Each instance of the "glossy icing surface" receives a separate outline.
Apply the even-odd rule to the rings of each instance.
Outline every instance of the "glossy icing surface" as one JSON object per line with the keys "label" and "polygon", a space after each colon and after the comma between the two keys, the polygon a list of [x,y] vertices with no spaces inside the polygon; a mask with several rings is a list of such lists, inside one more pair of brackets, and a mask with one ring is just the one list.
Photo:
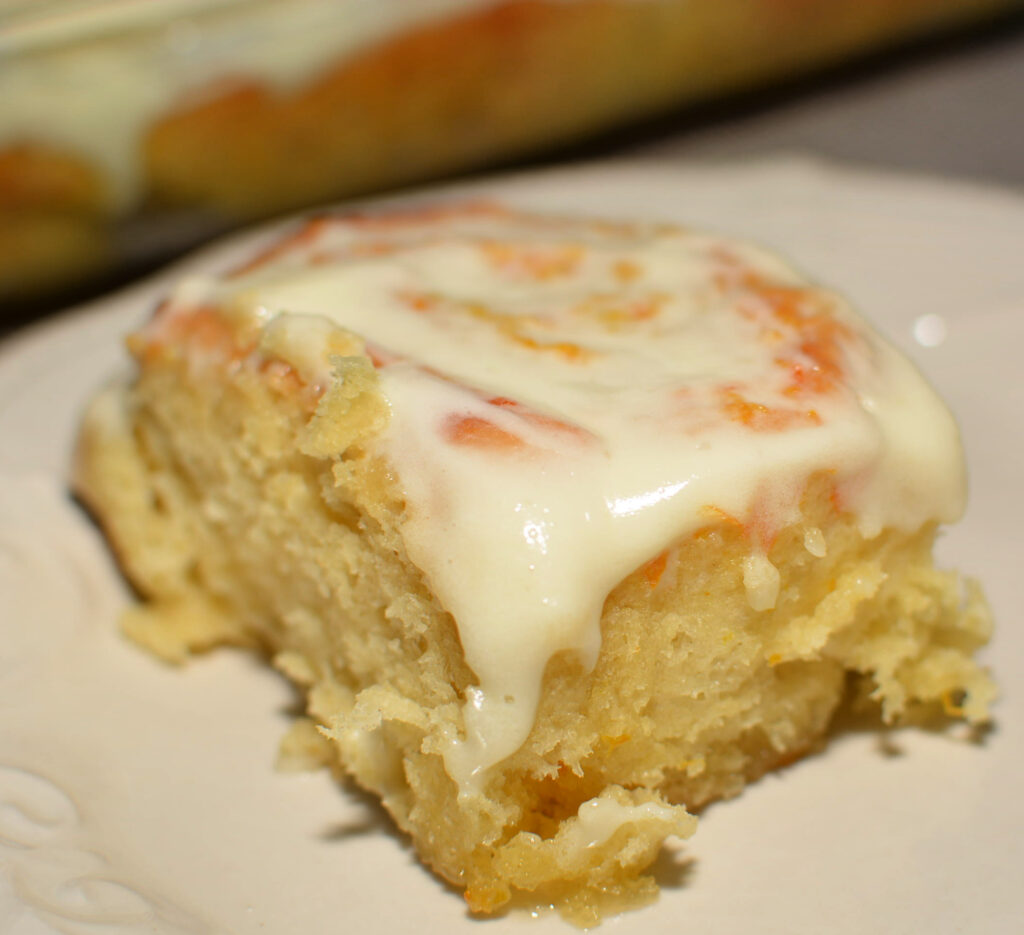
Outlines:
{"label": "glossy icing surface", "polygon": [[[854,513],[864,535],[958,518],[963,506],[964,476],[957,430],[948,412],[910,363],[880,339],[839,297],[809,284],[772,254],[744,244],[665,225],[581,221],[519,213],[486,204],[372,217],[317,220],[229,278],[186,280],[156,325],[213,306],[234,329],[285,329],[275,346],[308,382],[321,388],[336,378],[325,337],[328,320],[364,338],[392,414],[382,442],[407,497],[405,536],[409,553],[455,621],[477,684],[466,693],[464,737],[451,737],[446,765],[468,795],[486,768],[519,749],[533,723],[544,667],[554,653],[568,650],[592,665],[599,648],[601,607],[610,590],[625,576],[696,530],[727,515],[743,524],[752,544],[743,579],[754,611],[773,607],[779,576],[765,554],[776,529],[797,519],[802,486],[815,473],[832,473],[841,507]],[[809,554],[821,555],[825,540],[813,528],[804,535]]]}

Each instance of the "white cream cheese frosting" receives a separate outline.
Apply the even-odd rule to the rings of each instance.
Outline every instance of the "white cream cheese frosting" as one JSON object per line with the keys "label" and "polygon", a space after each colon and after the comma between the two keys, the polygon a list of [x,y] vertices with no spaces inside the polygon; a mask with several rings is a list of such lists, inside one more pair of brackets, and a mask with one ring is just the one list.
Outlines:
{"label": "white cream cheese frosting", "polygon": [[[726,515],[742,521],[752,540],[743,578],[753,610],[773,607],[779,576],[765,554],[775,530],[797,518],[803,485],[820,471],[833,474],[839,499],[869,538],[888,526],[912,530],[929,521],[952,522],[964,508],[964,472],[957,430],[949,413],[913,366],[872,331],[840,297],[810,285],[775,256],[754,247],[669,226],[545,218],[484,204],[377,217],[317,220],[252,266],[227,278],[189,280],[167,306],[164,317],[214,305],[237,326],[285,328],[286,357],[321,387],[336,378],[324,337],[327,320],[365,339],[391,413],[382,445],[407,498],[404,534],[409,553],[456,622],[467,660],[477,678],[465,697],[465,734],[450,738],[446,767],[468,796],[491,766],[519,749],[533,724],[545,665],[557,651],[575,652],[590,666],[600,649],[599,619],[606,596],[624,577],[697,529]],[[808,553],[824,554],[821,532],[807,530]]]}

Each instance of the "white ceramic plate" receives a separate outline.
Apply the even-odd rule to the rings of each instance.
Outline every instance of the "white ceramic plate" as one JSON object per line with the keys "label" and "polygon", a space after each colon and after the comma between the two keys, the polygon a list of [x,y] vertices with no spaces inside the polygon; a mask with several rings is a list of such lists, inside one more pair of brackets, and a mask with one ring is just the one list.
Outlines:
{"label": "white ceramic plate", "polygon": [[[8,341],[0,353],[0,931],[10,935],[228,932],[232,933],[445,932],[569,932],[559,917],[518,914],[482,924],[467,917],[461,898],[425,871],[373,802],[323,775],[274,772],[275,749],[296,700],[281,680],[241,652],[217,652],[179,671],[163,666],[121,641],[114,620],[127,596],[97,534],[67,499],[65,480],[77,414],[92,388],[121,365],[120,335],[142,320],[179,269]],[[1024,638],[1016,616],[1024,601],[1024,577],[1019,568],[1024,468],[1024,199],[1012,194],[943,182],[785,161],[686,168],[634,161],[470,185],[517,203],[608,215],[652,215],[758,239],[787,253],[816,277],[845,291],[931,376],[962,421],[972,472],[969,517],[941,542],[942,559],[981,576],[1001,626],[987,655],[1004,689],[994,730],[981,745],[923,732],[845,733],[820,754],[759,782],[737,800],[708,809],[692,842],[667,851],[657,867],[665,890],[658,904],[605,923],[612,933],[779,933],[1015,933],[1024,915],[1024,798],[1018,790],[1024,764]],[[219,267],[247,248],[235,240],[184,264]]]}

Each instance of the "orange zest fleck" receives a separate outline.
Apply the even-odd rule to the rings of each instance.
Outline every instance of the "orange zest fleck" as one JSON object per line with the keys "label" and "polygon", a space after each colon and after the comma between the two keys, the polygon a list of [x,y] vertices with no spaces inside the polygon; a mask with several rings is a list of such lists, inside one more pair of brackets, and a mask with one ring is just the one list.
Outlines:
{"label": "orange zest fleck", "polygon": [[490,264],[505,274],[540,281],[545,281],[574,274],[578,268],[583,256],[583,249],[579,244],[529,245],[491,241],[481,245],[481,249]]}
{"label": "orange zest fleck", "polygon": [[779,531],[775,523],[769,519],[774,514],[762,490],[756,495],[746,520],[741,520],[717,506],[707,504],[702,508],[704,513],[709,515],[722,524],[739,528],[745,538],[750,542],[755,543],[766,553],[772,548]]}
{"label": "orange zest fleck", "polygon": [[822,425],[822,419],[816,410],[812,409],[803,410],[772,407],[746,399],[736,388],[726,386],[720,392],[720,402],[722,410],[730,420],[741,424],[755,432],[775,432],[803,426],[808,427]]}
{"label": "orange zest fleck", "polygon": [[590,296],[573,307],[573,314],[595,321],[610,331],[656,319],[661,313],[664,305],[669,297],[661,293],[653,293],[643,296],[631,296],[613,293],[603,293]]}
{"label": "orange zest fleck", "polygon": [[408,291],[401,291],[396,294],[398,299],[407,307],[416,312],[423,313],[434,311],[439,307],[439,300],[437,296],[431,294]]}
{"label": "orange zest fleck", "polygon": [[667,567],[668,555],[667,549],[650,561],[643,568],[643,574],[650,588],[653,589],[658,585]]}
{"label": "orange zest fleck", "polygon": [[[370,213],[330,214],[318,215],[305,220],[296,230],[285,235],[241,265],[227,273],[227,278],[236,278],[256,270],[293,251],[313,245],[332,225],[346,226],[360,231],[385,233],[407,226],[436,223],[453,218],[482,216],[505,217],[511,213],[498,204],[483,200],[473,200],[454,205],[430,205],[422,207]],[[342,252],[356,256],[374,256],[395,252],[396,246],[385,241],[365,241],[347,246]],[[338,259],[331,251],[322,250],[309,257],[313,265],[326,263]]]}
{"label": "orange zest fleck", "polygon": [[[724,254],[713,257],[721,267],[715,275],[715,283],[719,290],[732,295],[737,309],[744,318],[760,323],[761,339],[767,344],[780,346],[780,354],[775,363],[788,373],[788,381],[781,391],[788,397],[795,398],[832,393],[841,385],[844,375],[843,342],[853,338],[850,328],[834,316],[834,298],[816,289],[773,281],[763,274],[745,267],[735,255]],[[755,412],[739,413],[737,421],[751,424],[762,420]]]}
{"label": "orange zest fleck", "polygon": [[611,736],[602,734],[601,739],[607,750],[610,751],[626,743],[631,739],[631,735],[626,734]]}
{"label": "orange zest fleck", "polygon": [[487,450],[508,452],[523,451],[530,447],[522,438],[501,428],[494,423],[477,416],[457,414],[452,414],[446,418],[442,426],[442,434],[446,441],[454,444]]}
{"label": "orange zest fleck", "polygon": [[702,507],[702,512],[709,514],[712,519],[731,525],[738,527],[743,528],[744,524],[736,517],[719,507],[711,504],[707,504]]}
{"label": "orange zest fleck", "polygon": [[234,278],[247,274],[300,247],[310,245],[321,236],[334,220],[330,215],[320,215],[307,220],[295,231],[281,238],[264,250],[256,254],[253,258],[229,272],[227,278]]}
{"label": "orange zest fleck", "polygon": [[624,283],[632,282],[640,276],[642,270],[638,264],[630,260],[622,259],[615,262],[613,266],[613,274],[618,281]]}
{"label": "orange zest fleck", "polygon": [[504,314],[480,302],[459,302],[435,294],[401,291],[395,297],[413,312],[434,314],[440,317],[456,319],[462,317],[488,325],[509,342],[529,350],[559,355],[570,363],[584,362],[593,358],[597,353],[570,341],[548,340],[533,336],[535,332],[551,326],[547,320],[536,315]]}
{"label": "orange zest fleck", "polygon": [[530,424],[542,429],[571,437],[578,441],[592,443],[598,439],[593,434],[580,426],[537,411],[528,407],[522,403],[507,397],[493,397],[485,400],[491,405],[514,412],[519,417]]}
{"label": "orange zest fleck", "polygon": [[182,347],[221,363],[231,363],[241,361],[255,349],[254,337],[243,337],[235,326],[221,315],[216,307],[203,305],[185,309],[175,308],[165,304],[158,311],[152,322],[131,344],[133,351],[148,359],[158,356],[167,348]]}
{"label": "orange zest fleck", "polygon": [[631,321],[645,321],[652,320],[660,314],[661,308],[661,304],[660,297],[648,299],[639,300],[631,304],[627,309],[627,315]]}
{"label": "orange zest fleck", "polygon": [[556,353],[571,362],[580,362],[588,359],[593,356],[590,351],[572,342],[544,342],[516,332],[510,329],[502,329],[505,334],[517,344],[531,350]]}

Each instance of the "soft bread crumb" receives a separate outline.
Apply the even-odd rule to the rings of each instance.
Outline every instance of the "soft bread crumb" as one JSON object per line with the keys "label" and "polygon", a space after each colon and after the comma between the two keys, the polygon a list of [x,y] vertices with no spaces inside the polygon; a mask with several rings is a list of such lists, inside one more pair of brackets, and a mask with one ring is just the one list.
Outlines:
{"label": "soft bread crumb", "polygon": [[336,758],[330,741],[321,733],[317,724],[308,718],[298,717],[281,740],[276,764],[278,769],[295,772],[315,770],[333,764]]}
{"label": "soft bread crumb", "polygon": [[980,723],[995,692],[991,680],[970,656],[988,638],[992,620],[978,589],[932,567],[933,526],[909,533],[886,529],[867,541],[851,518],[835,511],[829,477],[814,478],[803,494],[799,518],[778,533],[767,554],[734,523],[719,521],[672,545],[656,569],[640,568],[610,594],[603,609],[601,654],[589,672],[572,653],[557,654],[547,666],[537,720],[525,744],[490,773],[479,795],[460,796],[441,755],[462,729],[462,698],[473,681],[454,626],[407,555],[400,531],[404,506],[389,468],[365,444],[387,416],[369,362],[358,355],[337,361],[344,377],[314,402],[249,369],[196,368],[171,356],[151,358],[135,386],[115,388],[98,399],[85,423],[76,471],[78,491],[102,522],[144,600],[124,615],[125,632],[161,657],[175,662],[224,642],[259,647],[306,693],[308,714],[282,742],[281,763],[289,768],[331,761],[377,795],[438,874],[463,889],[474,912],[493,913],[512,903],[552,904],[579,925],[653,898],[657,886],[645,873],[667,836],[688,837],[696,827],[691,812],[711,800],[736,795],[748,782],[818,746],[851,678],[862,685],[887,721],[934,708]]}

